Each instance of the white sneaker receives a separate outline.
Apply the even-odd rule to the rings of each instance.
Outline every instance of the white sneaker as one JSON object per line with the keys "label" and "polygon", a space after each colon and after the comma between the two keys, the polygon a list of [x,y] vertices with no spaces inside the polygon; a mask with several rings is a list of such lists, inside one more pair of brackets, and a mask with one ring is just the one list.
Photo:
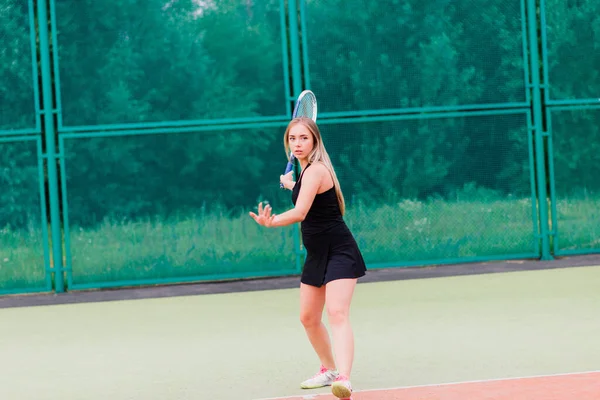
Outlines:
{"label": "white sneaker", "polygon": [[323,366],[321,366],[320,371],[312,377],[308,379],[301,383],[301,389],[313,389],[327,386],[331,386],[338,376],[338,372],[335,370],[329,370]]}
{"label": "white sneaker", "polygon": [[352,387],[349,379],[343,376],[338,376],[332,385],[332,394],[338,398],[346,400],[351,400],[352,391]]}

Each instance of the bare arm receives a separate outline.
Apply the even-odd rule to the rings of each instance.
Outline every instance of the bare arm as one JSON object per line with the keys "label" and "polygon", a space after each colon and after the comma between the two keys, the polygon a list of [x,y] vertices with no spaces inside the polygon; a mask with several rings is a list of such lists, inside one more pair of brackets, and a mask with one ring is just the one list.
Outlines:
{"label": "bare arm", "polygon": [[268,204],[263,210],[261,203],[259,206],[259,216],[251,212],[250,216],[254,218],[258,224],[268,227],[276,227],[289,225],[303,221],[308,213],[321,184],[323,176],[327,171],[324,166],[316,164],[305,171],[302,180],[302,185],[294,208],[278,215],[271,215],[271,208]]}

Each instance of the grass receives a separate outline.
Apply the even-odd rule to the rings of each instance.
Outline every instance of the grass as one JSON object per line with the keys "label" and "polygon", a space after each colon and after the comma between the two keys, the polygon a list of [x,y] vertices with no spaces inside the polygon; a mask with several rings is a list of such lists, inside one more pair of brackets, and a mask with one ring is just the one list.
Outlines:
{"label": "grass", "polygon": [[[142,221],[106,220],[92,229],[70,226],[70,249],[73,280],[77,285],[129,280],[204,277],[228,274],[242,277],[251,274],[270,274],[296,270],[293,228],[267,229],[258,226],[246,213],[235,216],[214,212],[166,220],[156,219]],[[364,204],[356,204],[347,211],[346,220],[355,236],[367,263],[403,263],[492,256],[506,256],[536,252],[530,199],[514,200],[468,200],[454,201],[432,200],[424,202],[406,200],[401,202],[372,208]],[[44,262],[41,230],[32,227],[22,231],[0,230],[0,291],[20,288],[26,289],[44,286]],[[560,200],[557,204],[561,249],[600,249],[600,228],[597,224],[600,214],[600,199]]]}
{"label": "grass", "polygon": [[558,237],[558,248],[563,251],[600,249],[600,198],[587,197],[576,201],[566,198],[558,198],[556,205],[557,209]]}
{"label": "grass", "polygon": [[42,289],[45,285],[45,277],[44,256],[43,237],[41,228],[31,225],[27,229],[19,230],[11,230],[8,226],[0,230],[0,292],[7,290],[16,290],[23,289],[23,291]]}
{"label": "grass", "polygon": [[294,253],[292,229],[266,229],[259,227],[247,214],[232,218],[217,213],[201,216],[193,216],[172,221],[151,220],[135,222],[129,221],[106,221],[94,230],[78,228],[71,231],[71,249],[74,280],[78,283],[86,283],[99,279],[104,280],[155,279],[192,276],[206,276],[220,274],[247,273],[257,268],[265,272],[294,269]]}
{"label": "grass", "polygon": [[529,199],[513,201],[503,200],[482,202],[478,201],[449,202],[440,200],[425,202],[404,201],[394,205],[388,205],[372,210],[365,206],[358,207],[348,213],[348,223],[355,235],[368,263],[379,263],[460,258],[483,256],[519,254],[535,251],[533,237],[532,209]]}

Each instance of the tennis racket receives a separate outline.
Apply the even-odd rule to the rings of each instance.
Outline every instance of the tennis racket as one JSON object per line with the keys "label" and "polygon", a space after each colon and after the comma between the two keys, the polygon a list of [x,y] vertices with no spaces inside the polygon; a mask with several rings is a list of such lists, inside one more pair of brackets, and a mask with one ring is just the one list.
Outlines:
{"label": "tennis racket", "polygon": [[[316,97],[312,91],[308,90],[304,90],[297,98],[295,107],[291,118],[304,117],[310,118],[316,122],[317,116],[317,104]],[[292,171],[295,160],[295,157],[292,152],[290,152],[289,159],[284,174],[286,174]],[[283,184],[280,183],[280,187],[283,188]]]}

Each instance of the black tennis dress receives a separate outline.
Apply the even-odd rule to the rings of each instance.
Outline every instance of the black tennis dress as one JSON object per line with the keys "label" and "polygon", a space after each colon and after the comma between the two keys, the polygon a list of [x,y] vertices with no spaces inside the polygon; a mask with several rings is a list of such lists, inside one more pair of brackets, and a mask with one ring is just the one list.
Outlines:
{"label": "black tennis dress", "polygon": [[[307,255],[301,277],[301,282],[308,285],[319,287],[336,279],[357,278],[364,276],[366,272],[366,266],[361,253],[353,236],[343,219],[334,186],[331,189],[316,195],[312,205],[301,226],[303,244],[307,251]],[[295,206],[300,191],[302,176],[310,164],[302,172],[292,191],[292,200]]]}

